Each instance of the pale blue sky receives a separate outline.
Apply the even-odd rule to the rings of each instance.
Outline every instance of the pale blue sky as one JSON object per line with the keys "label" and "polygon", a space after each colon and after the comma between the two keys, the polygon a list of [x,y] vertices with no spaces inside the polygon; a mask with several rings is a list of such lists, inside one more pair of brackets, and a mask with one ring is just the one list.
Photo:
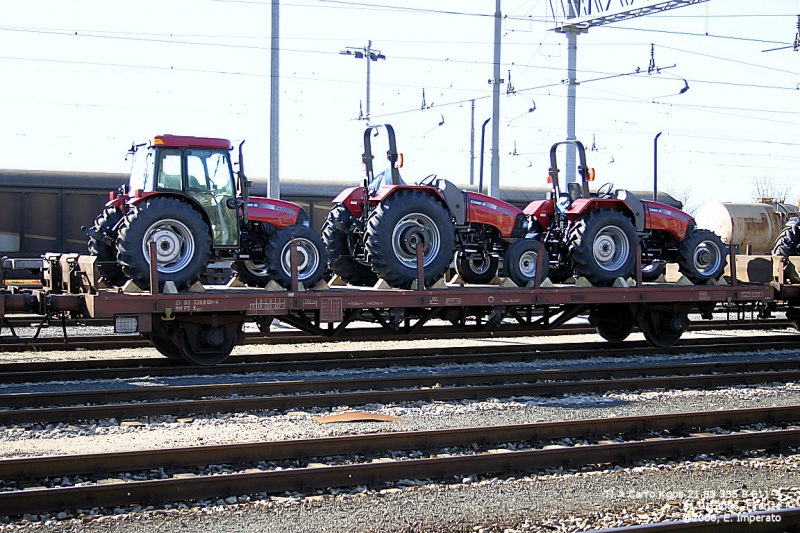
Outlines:
{"label": "pale blue sky", "polygon": [[[270,3],[266,1],[144,0],[133,4],[106,0],[1,0],[0,67],[4,75],[0,95],[0,168],[126,172],[125,150],[159,133],[226,137],[236,142],[245,138],[248,175],[268,176]],[[754,178],[769,178],[779,185],[795,185],[800,175],[800,53],[789,50],[761,51],[793,42],[798,5],[796,0],[714,0],[663,14],[593,29],[578,38],[578,139],[599,149],[589,153],[589,165],[597,167],[599,181],[635,189],[651,189],[653,136],[659,132],[659,181],[663,188],[690,189],[694,204],[710,200],[749,201]],[[284,0],[281,7],[281,176],[359,181],[363,123],[357,120],[360,100],[365,98],[366,62],[338,54],[343,47],[365,46],[369,39],[388,59],[372,64],[372,114],[374,123],[391,122],[406,160],[405,177],[413,181],[433,172],[461,184],[469,180],[470,104],[458,102],[476,98],[476,174],[481,122],[490,116],[494,0],[363,1]],[[566,135],[566,37],[548,30],[549,0],[504,0],[503,77],[510,79],[519,94],[501,97],[501,186],[545,186],[548,147]],[[587,80],[648,68],[652,42],[657,66],[677,66],[657,75],[640,74],[598,81]],[[484,178],[488,179],[491,141],[488,137]],[[678,96],[683,85],[685,78],[691,89]],[[428,110],[421,111],[423,87]]]}

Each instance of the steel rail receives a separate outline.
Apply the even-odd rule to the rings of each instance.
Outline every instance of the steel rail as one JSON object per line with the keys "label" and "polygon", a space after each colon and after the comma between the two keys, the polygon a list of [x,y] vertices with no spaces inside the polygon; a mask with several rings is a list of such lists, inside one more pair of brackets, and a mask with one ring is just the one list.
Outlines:
{"label": "steel rail", "polygon": [[[380,377],[341,379],[286,380],[266,382],[166,386],[155,386],[144,388],[102,389],[77,391],[34,393],[13,393],[0,395],[0,408],[30,408],[61,405],[156,401],[161,400],[195,400],[208,398],[253,395],[289,395],[302,393],[330,391],[380,390],[442,386],[470,386],[488,384],[531,383],[630,378],[664,376],[683,376],[705,374],[759,373],[763,376],[772,372],[800,369],[800,359],[728,362],[687,363],[671,365],[645,365],[574,369],[551,369],[498,372]],[[792,374],[777,377],[781,379],[791,379]]]}
{"label": "steel rail", "polygon": [[525,362],[534,360],[555,359],[565,360],[609,356],[613,357],[660,354],[676,355],[701,351],[705,353],[723,353],[756,350],[796,349],[800,343],[800,335],[789,334],[766,337],[684,339],[675,346],[656,350],[642,341],[631,341],[615,345],[601,342],[565,343],[557,344],[419,348],[393,349],[391,357],[386,355],[386,350],[363,350],[269,354],[231,357],[228,362],[210,367],[188,366],[166,358],[12,363],[0,364],[0,383],[39,382],[57,380],[118,379],[147,375],[152,376],[212,375],[261,372],[281,372],[305,370],[319,371],[333,369],[376,368],[391,366],[428,366],[446,364],[467,364],[479,362]]}
{"label": "steel rail", "polygon": [[[244,345],[266,345],[352,341],[372,341],[425,339],[433,336],[446,339],[483,338],[487,337],[487,332],[477,332],[471,327],[442,326],[444,327],[429,327],[425,332],[409,335],[388,334],[380,328],[357,328],[348,330],[348,335],[333,338],[292,331],[280,332],[272,332],[267,335],[256,333],[247,334]],[[92,336],[21,338],[7,337],[0,337],[0,351],[15,352],[26,351],[88,349],[108,349],[152,347],[150,341],[138,335],[109,335]],[[753,330],[781,329],[794,327],[789,321],[776,319],[763,319],[757,322],[719,321],[691,322],[687,329],[691,331],[717,331],[729,329]],[[526,326],[507,325],[507,329],[502,329],[493,332],[493,337],[552,336],[587,334],[596,334],[596,328],[583,324],[566,324],[550,330],[534,330]],[[61,325],[50,325],[54,328]]]}
{"label": "steel rail", "polygon": [[[104,405],[88,405],[0,410],[0,425],[88,420],[113,418],[118,419],[159,416],[185,416],[223,412],[240,412],[270,410],[284,410],[317,407],[355,406],[376,403],[392,403],[422,401],[449,401],[469,399],[478,400],[491,397],[552,396],[569,394],[656,389],[712,388],[721,386],[744,385],[795,381],[800,380],[800,370],[787,370],[741,374],[716,374],[600,379],[544,383],[522,383],[420,388],[396,390],[361,390],[346,392],[315,392],[308,394],[279,394],[268,396],[161,401],[144,403],[123,403]],[[407,386],[418,386],[421,378],[405,378]],[[373,388],[377,379],[362,381],[365,386]],[[485,384],[491,374],[480,375]],[[444,380],[444,376],[438,376],[436,380]]]}
{"label": "steel rail", "polygon": [[319,488],[360,485],[378,486],[384,482],[402,479],[446,479],[455,475],[527,472],[562,466],[569,468],[590,464],[627,463],[638,460],[683,457],[704,453],[726,453],[754,449],[780,450],[800,445],[800,429],[791,426],[786,429],[721,435],[695,434],[689,430],[711,427],[735,427],[756,423],[784,424],[800,420],[800,406],[549,422],[518,425],[392,433],[186,448],[0,460],[0,471],[5,479],[20,480],[79,474],[104,475],[114,472],[167,468],[173,469],[200,464],[232,464],[245,466],[257,461],[296,459],[303,461],[320,456],[362,454],[368,456],[391,450],[432,449],[453,446],[484,446],[504,442],[540,442],[568,437],[587,437],[631,433],[641,440],[644,433],[677,430],[689,436],[667,438],[657,437],[631,442],[489,453],[284,470],[234,473],[222,476],[203,476],[53,488],[28,487],[23,490],[0,492],[0,516],[58,510],[138,504],[153,504],[170,501],[292,490],[306,491]]}

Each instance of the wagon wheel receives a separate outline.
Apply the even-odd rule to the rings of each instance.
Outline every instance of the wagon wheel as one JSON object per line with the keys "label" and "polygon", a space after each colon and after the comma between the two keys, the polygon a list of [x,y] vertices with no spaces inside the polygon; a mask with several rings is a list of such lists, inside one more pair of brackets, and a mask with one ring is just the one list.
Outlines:
{"label": "wagon wheel", "polygon": [[243,321],[237,320],[214,324],[213,322],[220,322],[221,317],[215,315],[211,317],[212,324],[205,324],[183,321],[177,325],[177,344],[184,359],[195,365],[204,366],[212,366],[220,363],[228,357],[235,346],[244,341]]}
{"label": "wagon wheel", "polygon": [[170,336],[150,335],[149,338],[155,349],[161,354],[170,359],[183,360],[185,359],[178,345],[176,345]]}
{"label": "wagon wheel", "polygon": [[626,304],[600,304],[592,312],[590,316],[590,323],[596,327],[597,332],[602,338],[611,343],[620,343],[626,339],[634,329],[635,323],[630,306]]}
{"label": "wagon wheel", "polygon": [[662,348],[666,348],[673,345],[677,342],[688,325],[688,318],[686,312],[677,310],[667,311],[652,309],[647,309],[639,321],[639,327],[644,335],[646,341],[652,346]]}

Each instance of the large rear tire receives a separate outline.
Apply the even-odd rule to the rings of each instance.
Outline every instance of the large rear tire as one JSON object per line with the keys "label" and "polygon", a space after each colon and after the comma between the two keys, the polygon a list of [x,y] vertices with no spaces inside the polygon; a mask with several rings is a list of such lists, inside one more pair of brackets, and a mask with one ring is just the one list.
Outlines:
{"label": "large rear tire", "polygon": [[610,285],[619,277],[627,278],[633,274],[635,267],[635,253],[637,238],[636,229],[628,218],[619,211],[608,209],[595,209],[578,219],[569,235],[569,253],[575,269],[591,283],[598,286]]}
{"label": "large rear tire", "polygon": [[291,288],[291,244],[293,240],[297,245],[298,262],[297,269],[298,281],[303,283],[304,287],[313,287],[322,279],[327,266],[327,252],[325,246],[319,236],[310,228],[305,226],[295,225],[280,230],[269,240],[266,250],[269,277],[285,288]]}
{"label": "large rear tire", "polygon": [[520,287],[525,287],[530,282],[535,280],[537,263],[539,253],[543,254],[542,261],[542,270],[539,276],[540,282],[544,280],[548,275],[549,269],[549,260],[547,252],[544,246],[543,247],[539,241],[522,239],[517,241],[508,248],[504,262],[504,267],[507,275],[514,283]]}
{"label": "large rear tire", "polygon": [[367,230],[366,248],[370,255],[373,271],[391,286],[397,288],[409,288],[417,276],[417,259],[416,246],[422,246],[423,255],[424,279],[426,286],[441,278],[451,263],[455,250],[454,226],[449,214],[442,205],[431,196],[420,191],[401,190],[382,202],[369,218]]}
{"label": "large rear tire", "polygon": [[710,280],[717,280],[723,274],[727,261],[727,248],[716,234],[707,230],[695,230],[686,236],[680,245],[678,263],[680,272],[694,284],[703,284]]}
{"label": "large rear tire", "polygon": [[117,229],[115,227],[123,217],[123,213],[113,207],[107,207],[95,220],[92,228],[89,232],[88,250],[90,254],[97,257],[98,272],[110,285],[119,286],[124,284],[127,278],[117,260],[115,246],[118,235]]}
{"label": "large rear tire", "polygon": [[793,256],[800,255],[800,219],[796,218],[791,218],[776,239],[771,255],[787,258]]}
{"label": "large rear tire", "polygon": [[143,289],[150,289],[148,244],[150,240],[155,240],[158,259],[158,268],[159,290],[163,289],[165,281],[172,281],[178,290],[185,289],[200,279],[207,265],[211,251],[211,238],[208,225],[203,219],[199,212],[186,203],[177,199],[168,197],[158,197],[144,202],[129,211],[120,230],[117,245],[117,256],[125,275]]}
{"label": "large rear tire", "polygon": [[355,219],[343,204],[337,204],[330,210],[322,229],[322,238],[326,247],[331,268],[335,274],[347,283],[358,286],[373,286],[377,281],[377,275],[367,266],[356,261],[353,257],[349,241],[352,237],[351,229]]}
{"label": "large rear tire", "polygon": [[469,258],[462,252],[458,250],[455,257],[455,263],[456,271],[461,279],[466,283],[473,284],[486,284],[491,282],[494,278],[497,272],[499,259],[485,252],[480,258],[475,257]]}

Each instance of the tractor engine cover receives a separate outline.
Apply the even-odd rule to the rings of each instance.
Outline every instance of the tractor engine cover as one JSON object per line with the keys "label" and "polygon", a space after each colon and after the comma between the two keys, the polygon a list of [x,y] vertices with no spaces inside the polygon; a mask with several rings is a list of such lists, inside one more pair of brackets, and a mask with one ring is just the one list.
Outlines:
{"label": "tractor engine cover", "polygon": [[292,203],[280,200],[262,197],[254,197],[250,196],[247,206],[249,219],[255,222],[265,222],[274,226],[278,229],[282,229],[296,224],[300,215],[303,210],[300,206]]}

